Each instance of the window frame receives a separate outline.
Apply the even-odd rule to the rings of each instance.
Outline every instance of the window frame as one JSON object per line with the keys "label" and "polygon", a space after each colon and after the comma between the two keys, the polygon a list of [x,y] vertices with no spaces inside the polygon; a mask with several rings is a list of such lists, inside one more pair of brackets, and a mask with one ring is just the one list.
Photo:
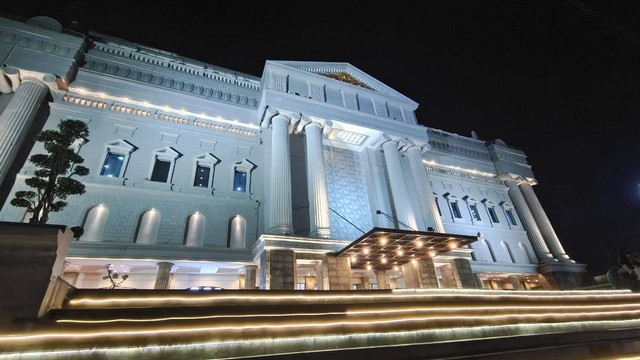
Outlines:
{"label": "window frame", "polygon": [[[157,150],[152,153],[153,157],[153,160],[150,166],[146,180],[153,182],[162,183],[173,183],[173,178],[176,162],[176,160],[183,155],[171,147],[166,147],[161,149]],[[157,181],[151,180],[153,172],[155,167],[156,161],[164,161],[170,163],[169,169],[166,181]]]}
{"label": "window frame", "polygon": [[[115,140],[106,144],[101,161],[98,167],[101,170],[97,173],[101,176],[115,178],[124,178],[126,173],[129,161],[132,153],[138,149],[137,147],[130,143],[124,140]],[[102,171],[106,160],[109,153],[116,155],[124,156],[123,162],[120,170],[118,175],[114,176],[102,175]]]}
{"label": "window frame", "polygon": [[[192,175],[190,183],[192,187],[197,188],[201,188],[214,189],[215,173],[215,166],[222,161],[211,153],[205,153],[194,157]],[[198,166],[210,168],[209,178],[206,187],[202,186],[196,186],[195,183],[197,175],[197,170]]]}
{"label": "window frame", "polygon": [[[257,166],[251,162],[247,159],[243,159],[235,163],[231,166],[230,173],[230,187],[232,193],[245,194],[251,194],[252,172]],[[236,191],[234,186],[235,176],[236,171],[247,175],[245,187],[245,191]]]}

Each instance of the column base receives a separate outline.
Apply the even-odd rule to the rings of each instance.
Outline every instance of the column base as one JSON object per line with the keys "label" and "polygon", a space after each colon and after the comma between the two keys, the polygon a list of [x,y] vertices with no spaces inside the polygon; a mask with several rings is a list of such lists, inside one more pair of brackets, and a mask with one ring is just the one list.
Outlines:
{"label": "column base", "polygon": [[277,235],[293,235],[294,233],[292,228],[291,227],[283,226],[277,226],[279,227],[274,227],[270,228],[267,232],[270,234]]}

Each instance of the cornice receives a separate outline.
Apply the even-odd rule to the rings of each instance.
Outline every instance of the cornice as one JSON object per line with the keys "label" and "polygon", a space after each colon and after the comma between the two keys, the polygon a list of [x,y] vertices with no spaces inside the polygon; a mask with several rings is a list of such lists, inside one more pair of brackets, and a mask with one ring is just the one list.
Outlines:
{"label": "cornice", "polygon": [[257,108],[261,94],[259,90],[243,87],[214,79],[202,78],[176,73],[170,68],[155,68],[146,64],[135,64],[135,60],[130,64],[125,63],[126,59],[111,59],[106,56],[97,56],[89,52],[81,69],[103,74],[156,87],[162,88],[210,100],[223,102],[253,109]]}
{"label": "cornice", "polygon": [[85,42],[83,38],[62,33],[56,33],[52,35],[54,32],[50,30],[41,30],[44,34],[38,34],[38,29],[33,26],[5,19],[0,18],[0,42],[6,43],[63,57],[77,60],[82,56],[84,48]]}

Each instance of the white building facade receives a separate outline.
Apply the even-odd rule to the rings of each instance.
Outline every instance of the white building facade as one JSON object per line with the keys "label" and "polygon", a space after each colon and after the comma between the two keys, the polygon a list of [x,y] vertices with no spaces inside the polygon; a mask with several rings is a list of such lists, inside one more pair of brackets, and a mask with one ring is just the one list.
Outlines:
{"label": "white building facade", "polygon": [[[65,211],[50,214],[49,223],[84,227],[84,233],[72,246],[66,259],[65,278],[79,288],[109,287],[105,267],[130,276],[120,287],[177,289],[198,286],[276,289],[358,289],[418,287],[467,287],[513,289],[566,288],[578,287],[586,266],[573,262],[565,252],[534,192],[535,178],[523,152],[500,141],[487,142],[419,125],[414,112],[419,104],[348,63],[266,61],[262,77],[244,74],[100,34],[84,36],[63,31],[52,19],[34,18],[25,23],[0,18],[0,57],[3,67],[0,84],[0,180],[4,189],[0,221],[19,222],[29,221],[24,209],[9,205],[14,192],[29,189],[24,182],[36,168],[26,158],[45,150],[28,139],[39,129],[54,129],[63,118],[86,121],[91,135],[76,148],[91,173],[82,179],[88,192],[69,198]],[[351,266],[352,259],[333,256],[373,228],[473,236],[477,239],[468,246],[386,271]]]}

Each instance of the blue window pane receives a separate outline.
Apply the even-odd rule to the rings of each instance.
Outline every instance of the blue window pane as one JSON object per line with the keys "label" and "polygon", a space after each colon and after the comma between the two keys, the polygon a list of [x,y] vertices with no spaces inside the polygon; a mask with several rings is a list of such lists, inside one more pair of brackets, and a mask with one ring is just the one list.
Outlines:
{"label": "blue window pane", "polygon": [[470,210],[473,220],[477,221],[481,221],[481,218],[479,212],[477,208],[477,205],[473,204],[472,204],[468,207],[470,207]]}
{"label": "blue window pane", "polygon": [[235,169],[234,174],[233,191],[240,192],[246,192],[247,175],[245,172],[241,172],[236,170]]}
{"label": "blue window pane", "polygon": [[171,162],[167,161],[163,161],[156,158],[154,166],[151,177],[151,181],[163,182],[167,182],[171,165]]}
{"label": "blue window pane", "polygon": [[514,214],[513,214],[512,210],[506,210],[505,212],[507,216],[508,220],[509,221],[511,225],[517,225]]}
{"label": "blue window pane", "polygon": [[499,223],[499,220],[495,211],[494,207],[489,207],[488,210],[490,216],[493,223]]}
{"label": "blue window pane", "polygon": [[194,186],[201,187],[208,187],[211,168],[199,165],[197,165],[196,170],[194,182]]}
{"label": "blue window pane", "polygon": [[119,154],[115,154],[111,152],[108,152],[101,170],[100,175],[111,177],[119,177],[121,169],[123,165],[124,159],[124,155]]}
{"label": "blue window pane", "polygon": [[454,217],[457,218],[462,218],[457,202],[452,202],[451,205],[452,212]]}

